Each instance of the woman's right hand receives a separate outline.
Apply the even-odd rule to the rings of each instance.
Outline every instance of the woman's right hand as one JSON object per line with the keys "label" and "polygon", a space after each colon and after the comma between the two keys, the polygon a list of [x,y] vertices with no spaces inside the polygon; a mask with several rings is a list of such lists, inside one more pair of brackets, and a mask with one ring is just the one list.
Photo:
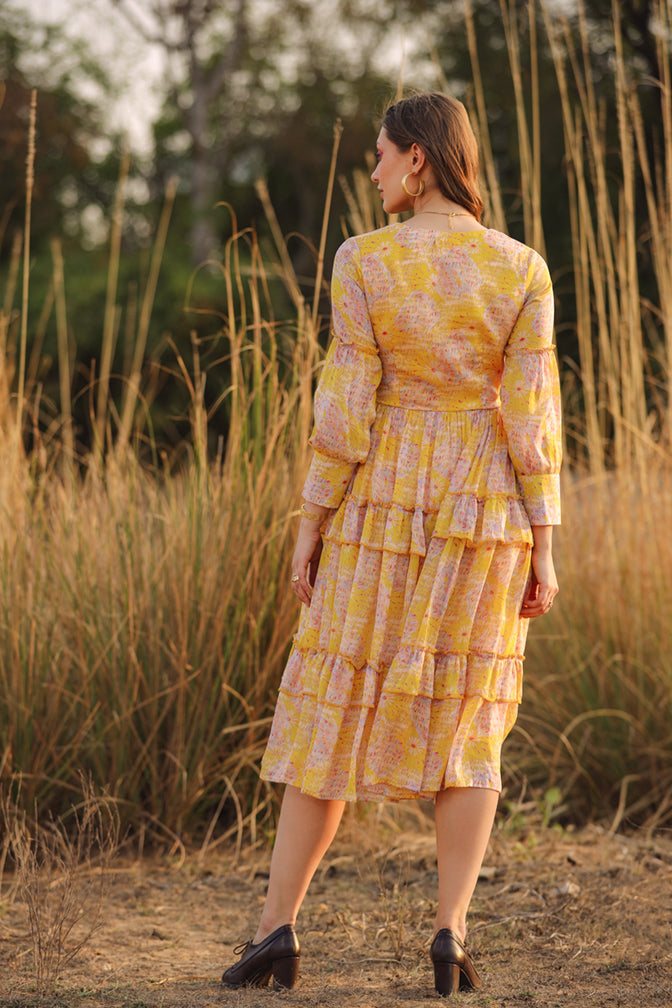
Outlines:
{"label": "woman's right hand", "polygon": [[292,587],[299,600],[309,607],[318,564],[322,550],[322,541],[319,523],[302,517],[291,566],[292,574]]}

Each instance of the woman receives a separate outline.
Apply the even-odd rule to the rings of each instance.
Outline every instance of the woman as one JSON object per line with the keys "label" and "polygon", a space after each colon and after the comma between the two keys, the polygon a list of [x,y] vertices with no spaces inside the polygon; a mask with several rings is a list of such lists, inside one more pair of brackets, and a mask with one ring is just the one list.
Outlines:
{"label": "woman", "polygon": [[439,887],[431,955],[439,994],[481,985],[465,946],[467,912],[491,831],[500,789],[500,749],[517,716],[527,620],[548,612],[558,591],[551,552],[552,525],[559,523],[560,414],[557,369],[552,344],[553,298],[547,266],[536,252],[502,234],[482,227],[476,143],[462,104],[441,94],[424,94],[399,101],[387,110],[377,142],[377,166],[372,175],[390,215],[413,210],[413,218],[346,241],[335,258],[332,290],[334,335],[315,398],[314,455],[303,492],[302,516],[292,566],[292,587],[305,608],[283,679],[261,777],[286,784],[272,860],[268,890],[257,933],[222,979],[228,985],[276,983],[291,988],[298,974],[299,948],[293,925],[312,876],[334,836],[346,801],[424,797],[434,799]]}

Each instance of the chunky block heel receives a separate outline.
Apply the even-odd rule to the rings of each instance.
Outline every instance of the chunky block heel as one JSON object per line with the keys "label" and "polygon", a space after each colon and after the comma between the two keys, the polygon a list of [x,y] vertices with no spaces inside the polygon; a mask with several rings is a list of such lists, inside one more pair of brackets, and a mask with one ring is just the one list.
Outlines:
{"label": "chunky block heel", "polygon": [[434,968],[435,989],[442,996],[449,996],[459,990],[481,989],[482,984],[474,965],[463,944],[451,929],[446,928],[438,931],[432,942],[430,953]]}
{"label": "chunky block heel", "polygon": [[275,960],[272,965],[272,971],[274,987],[290,989],[294,987],[298,978],[299,968],[299,955],[297,955]]}
{"label": "chunky block heel", "polygon": [[246,986],[263,987],[267,986],[272,974],[275,987],[289,989],[294,986],[298,977],[300,949],[299,942],[292,925],[283,925],[256,945],[251,942],[245,943],[234,950],[238,954],[242,953],[239,961],[224,972],[222,978],[222,983],[230,987],[239,987]]}
{"label": "chunky block heel", "polygon": [[439,962],[435,962],[434,967],[435,990],[442,996],[448,996],[459,990],[460,982],[460,968],[457,963]]}

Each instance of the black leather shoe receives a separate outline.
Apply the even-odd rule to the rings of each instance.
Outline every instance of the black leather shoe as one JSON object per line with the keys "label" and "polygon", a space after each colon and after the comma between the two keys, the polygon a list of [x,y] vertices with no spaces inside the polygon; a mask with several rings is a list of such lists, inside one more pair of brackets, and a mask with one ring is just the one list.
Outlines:
{"label": "black leather shoe", "polygon": [[437,992],[442,996],[447,996],[459,990],[481,989],[482,984],[471,959],[459,938],[451,929],[445,928],[438,931],[431,944],[430,953],[434,968],[435,987]]}
{"label": "black leather shoe", "polygon": [[272,973],[275,986],[290,989],[295,985],[298,976],[300,949],[298,938],[292,925],[283,925],[256,945],[250,941],[234,949],[235,954],[242,954],[240,960],[223,973],[222,983],[230,987],[252,986],[263,987],[267,985]]}

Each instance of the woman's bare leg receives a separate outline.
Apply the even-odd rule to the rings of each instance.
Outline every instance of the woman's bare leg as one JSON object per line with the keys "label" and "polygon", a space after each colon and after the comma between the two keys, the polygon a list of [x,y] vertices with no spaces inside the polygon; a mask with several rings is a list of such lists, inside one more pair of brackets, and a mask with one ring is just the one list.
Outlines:
{"label": "woman's bare leg", "polygon": [[463,941],[466,936],[466,916],[476,884],[491,832],[499,797],[498,791],[482,788],[450,788],[438,793],[435,805],[435,818],[439,882],[438,907],[435,922],[435,932],[442,928],[450,928]]}
{"label": "woman's bare leg", "polygon": [[294,924],[310,882],[314,873],[336,834],[345,806],[345,801],[317,799],[288,784],[284,793],[270,868],[269,884],[258,930],[253,941],[257,943],[283,924]]}

